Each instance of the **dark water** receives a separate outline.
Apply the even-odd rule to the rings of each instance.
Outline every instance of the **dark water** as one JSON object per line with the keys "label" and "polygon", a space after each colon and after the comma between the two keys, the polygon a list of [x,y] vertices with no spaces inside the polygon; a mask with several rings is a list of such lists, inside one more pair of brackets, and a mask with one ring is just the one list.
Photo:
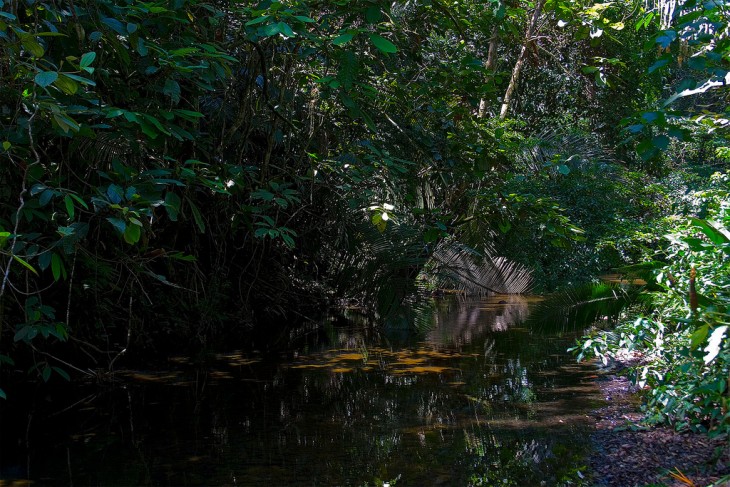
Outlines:
{"label": "dark water", "polygon": [[255,354],[232,353],[215,356],[204,369],[183,356],[171,359],[169,370],[159,372],[127,371],[121,385],[101,389],[97,386],[65,388],[62,395],[45,389],[19,397],[13,396],[0,406],[0,486],[12,485],[13,480],[30,479],[33,485],[124,485],[364,486],[491,485],[579,485],[584,469],[590,422],[586,415],[600,403],[591,367],[579,365],[564,352],[575,337],[552,336],[519,327],[518,322],[528,314],[528,301],[511,297],[508,304],[498,304],[496,298],[465,303],[441,302],[429,316],[434,328],[420,335],[397,329],[377,332],[365,327],[324,325],[295,330],[283,338],[287,350],[273,358]]}

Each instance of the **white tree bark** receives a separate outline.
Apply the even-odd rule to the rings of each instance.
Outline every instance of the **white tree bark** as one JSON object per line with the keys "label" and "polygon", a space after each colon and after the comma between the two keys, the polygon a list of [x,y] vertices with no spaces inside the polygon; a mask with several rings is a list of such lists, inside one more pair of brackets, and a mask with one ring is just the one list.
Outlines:
{"label": "white tree bark", "polygon": [[517,60],[513,69],[511,78],[507,89],[504,96],[500,112],[500,120],[504,120],[509,112],[509,107],[520,77],[521,71],[525,61],[530,42],[532,41],[536,32],[539,19],[545,0],[538,0],[534,11],[526,32],[524,42]]}

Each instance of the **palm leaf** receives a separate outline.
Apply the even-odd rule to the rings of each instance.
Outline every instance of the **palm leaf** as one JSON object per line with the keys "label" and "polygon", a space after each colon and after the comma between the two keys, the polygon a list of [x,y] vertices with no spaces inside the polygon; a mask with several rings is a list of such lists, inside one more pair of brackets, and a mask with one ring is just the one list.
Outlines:
{"label": "palm leaf", "polygon": [[596,163],[612,164],[616,162],[613,151],[603,147],[595,136],[583,133],[571,133],[561,129],[546,129],[525,140],[516,155],[517,162],[525,167],[530,172],[539,173],[544,171],[546,166],[558,158],[572,169],[584,169]]}
{"label": "palm leaf", "polygon": [[599,283],[575,287],[552,294],[545,300],[536,305],[532,311],[527,321],[528,325],[535,329],[543,331],[568,331],[581,329],[594,323],[600,319],[604,319],[611,323],[616,323],[623,312],[633,305],[641,304],[647,295],[642,293],[642,288],[638,286],[627,286],[614,283]]}
{"label": "palm leaf", "polygon": [[337,235],[329,241],[324,241],[318,257],[328,265],[330,275],[336,276],[332,284],[338,296],[357,297],[380,317],[387,317],[396,313],[404,299],[416,293],[417,289],[416,277],[428,260],[429,255],[424,247],[420,233],[408,225],[390,225],[382,232],[366,218],[353,212],[340,227]]}
{"label": "palm leaf", "polygon": [[481,295],[489,293],[504,294],[522,294],[528,292],[532,284],[531,272],[525,267],[504,257],[494,256],[487,252],[479,252],[465,245],[451,242],[442,244],[434,254],[430,273],[434,277],[439,288],[448,289],[454,289],[472,295]]}

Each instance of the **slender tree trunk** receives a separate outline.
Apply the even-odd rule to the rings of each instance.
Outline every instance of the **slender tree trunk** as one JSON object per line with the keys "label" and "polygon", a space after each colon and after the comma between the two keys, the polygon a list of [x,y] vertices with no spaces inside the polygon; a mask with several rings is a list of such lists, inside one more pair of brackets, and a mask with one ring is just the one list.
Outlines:
{"label": "slender tree trunk", "polygon": [[524,42],[513,70],[512,75],[507,90],[506,90],[500,112],[500,119],[504,120],[508,114],[509,106],[520,77],[521,71],[525,61],[530,42],[532,42],[537,26],[537,25],[545,0],[538,0],[530,22],[527,29]]}
{"label": "slender tree trunk", "polygon": [[[496,66],[497,48],[498,47],[499,33],[498,25],[494,25],[489,43],[489,47],[486,65],[486,69],[489,76],[491,76],[495,70]],[[485,116],[487,104],[485,98],[480,99],[478,114],[478,118],[482,118]]]}

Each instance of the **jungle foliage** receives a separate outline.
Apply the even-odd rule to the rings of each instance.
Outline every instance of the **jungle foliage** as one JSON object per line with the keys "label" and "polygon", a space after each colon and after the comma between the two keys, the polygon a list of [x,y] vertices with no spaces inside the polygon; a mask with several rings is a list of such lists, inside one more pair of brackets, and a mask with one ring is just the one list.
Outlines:
{"label": "jungle foliage", "polygon": [[[660,248],[661,220],[674,209],[659,179],[686,164],[726,160],[721,78],[725,75],[724,6],[686,2],[667,23],[656,6],[631,2],[600,3],[560,0],[525,2],[412,0],[392,3],[375,0],[230,2],[225,0],[73,1],[0,0],[0,249],[2,257],[0,360],[44,379],[109,370],[125,355],[222,345],[238,334],[315,316],[331,305],[352,299],[383,321],[420,292],[444,284],[472,292],[545,290],[589,280],[609,268],[645,257]],[[689,103],[699,96],[704,112]]]}

